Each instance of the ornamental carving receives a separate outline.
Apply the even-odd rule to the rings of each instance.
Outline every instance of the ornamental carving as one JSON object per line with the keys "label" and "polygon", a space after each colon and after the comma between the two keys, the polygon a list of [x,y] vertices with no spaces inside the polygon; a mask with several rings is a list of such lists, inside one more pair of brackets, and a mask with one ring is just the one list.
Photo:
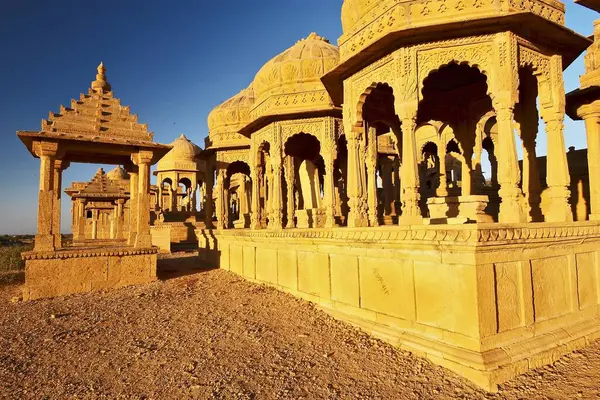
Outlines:
{"label": "ornamental carving", "polygon": [[239,149],[233,150],[221,151],[217,152],[217,162],[223,163],[230,164],[237,161],[247,163],[245,164],[251,165],[250,160],[250,153],[251,155],[250,149]]}
{"label": "ornamental carving", "polygon": [[345,0],[342,10],[342,23],[344,32],[339,41],[341,61],[346,60],[390,33],[419,27],[432,26],[446,23],[461,22],[466,18],[472,20],[494,17],[501,17],[512,14],[528,12],[558,24],[564,25],[565,7],[562,2],[550,0],[405,0]]}
{"label": "ornamental carving", "polygon": [[450,47],[440,47],[430,50],[421,50],[417,52],[418,84],[418,89],[419,97],[422,97],[422,91],[425,78],[432,72],[437,69],[452,62],[463,63],[467,63],[471,66],[478,67],[481,72],[487,76],[489,90],[494,86],[489,84],[492,79],[492,65],[493,61],[490,56],[494,51],[493,43],[489,43],[472,44]]}

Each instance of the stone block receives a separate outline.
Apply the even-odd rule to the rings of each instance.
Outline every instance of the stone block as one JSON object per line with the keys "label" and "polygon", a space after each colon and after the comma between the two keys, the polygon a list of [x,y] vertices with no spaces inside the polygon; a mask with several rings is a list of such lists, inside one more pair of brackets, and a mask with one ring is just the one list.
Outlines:
{"label": "stone block", "polygon": [[278,284],[293,291],[298,290],[298,279],[297,258],[295,250],[283,250],[279,249],[277,257],[278,257],[277,264],[278,271],[277,276],[278,280]]}
{"label": "stone block", "polygon": [[230,271],[235,273],[242,276],[243,264],[243,251],[241,246],[233,244],[229,246],[229,263]]}
{"label": "stone block", "polygon": [[570,286],[572,283],[570,278],[568,262],[566,257],[551,257],[531,261],[534,306],[536,322],[556,317],[568,313],[571,308],[571,290]]}
{"label": "stone block", "polygon": [[360,307],[359,273],[358,268],[358,257],[351,255],[332,254],[330,257],[331,267],[331,299],[343,303],[357,307]]}
{"label": "stone block", "polygon": [[297,255],[298,261],[298,290],[317,297],[329,299],[331,295],[330,286],[330,279],[329,256],[326,254],[304,251],[299,251]]}
{"label": "stone block", "polygon": [[276,285],[278,283],[277,274],[278,270],[277,263],[278,262],[277,251],[276,249],[256,247],[256,279],[260,281]]}
{"label": "stone block", "polygon": [[463,334],[472,337],[479,337],[479,330],[477,300],[477,286],[475,268],[471,266],[449,265],[419,262],[415,262],[415,271],[414,269],[416,298],[417,321],[424,324]]}
{"label": "stone block", "polygon": [[243,246],[243,270],[242,272],[243,276],[252,279],[256,279],[255,247],[251,246]]}
{"label": "stone block", "polygon": [[597,256],[597,252],[588,252],[586,253],[576,254],[577,281],[578,291],[578,300],[580,309],[584,309],[597,304],[599,299],[598,286],[600,281],[600,277],[598,275]]}
{"label": "stone block", "polygon": [[410,320],[415,320],[414,281],[413,262],[406,260],[390,260],[366,257],[359,258],[360,266],[360,283],[361,307],[372,311]]}

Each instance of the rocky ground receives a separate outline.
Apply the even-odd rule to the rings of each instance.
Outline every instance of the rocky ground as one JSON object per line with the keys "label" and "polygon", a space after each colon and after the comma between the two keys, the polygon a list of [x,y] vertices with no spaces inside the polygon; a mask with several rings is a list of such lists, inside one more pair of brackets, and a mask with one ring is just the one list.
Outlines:
{"label": "rocky ground", "polygon": [[398,350],[330,317],[309,304],[267,287],[249,283],[226,271],[197,269],[197,260],[193,257],[161,260],[161,281],[147,286],[26,303],[13,303],[9,300],[19,291],[17,286],[0,287],[0,399],[94,399],[99,398],[116,399],[372,399],[553,399],[600,398],[600,343],[562,359],[553,365],[532,372],[502,386],[498,394],[487,394],[450,372],[412,355]]}

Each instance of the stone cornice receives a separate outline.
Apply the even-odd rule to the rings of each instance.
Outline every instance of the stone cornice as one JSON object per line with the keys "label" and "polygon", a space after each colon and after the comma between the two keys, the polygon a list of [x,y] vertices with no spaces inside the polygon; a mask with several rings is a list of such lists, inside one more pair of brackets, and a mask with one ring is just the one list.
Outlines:
{"label": "stone cornice", "polygon": [[574,239],[581,240],[600,237],[600,223],[593,221],[565,223],[505,224],[477,224],[438,226],[404,226],[364,228],[304,229],[288,229],[276,231],[268,230],[198,230],[204,233],[237,240],[272,239],[276,238],[327,241],[352,241],[370,243],[419,242],[436,242],[440,244],[476,244],[480,243],[493,244],[517,244],[525,242],[542,242],[557,239]]}
{"label": "stone cornice", "polygon": [[24,260],[37,260],[58,259],[81,258],[107,256],[127,256],[151,254],[157,254],[159,248],[155,247],[143,249],[138,249],[131,247],[105,247],[103,248],[84,248],[86,249],[68,248],[50,252],[37,252],[33,251],[27,252],[23,252],[20,257]]}

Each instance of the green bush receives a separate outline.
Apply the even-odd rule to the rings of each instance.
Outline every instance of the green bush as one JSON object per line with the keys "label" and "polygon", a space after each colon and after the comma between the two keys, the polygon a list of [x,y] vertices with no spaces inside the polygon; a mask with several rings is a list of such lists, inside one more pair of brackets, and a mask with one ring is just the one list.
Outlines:
{"label": "green bush", "polygon": [[24,269],[24,261],[21,260],[21,252],[26,251],[30,251],[33,247],[30,245],[12,245],[0,247],[0,273],[4,272],[13,271],[18,271]]}

